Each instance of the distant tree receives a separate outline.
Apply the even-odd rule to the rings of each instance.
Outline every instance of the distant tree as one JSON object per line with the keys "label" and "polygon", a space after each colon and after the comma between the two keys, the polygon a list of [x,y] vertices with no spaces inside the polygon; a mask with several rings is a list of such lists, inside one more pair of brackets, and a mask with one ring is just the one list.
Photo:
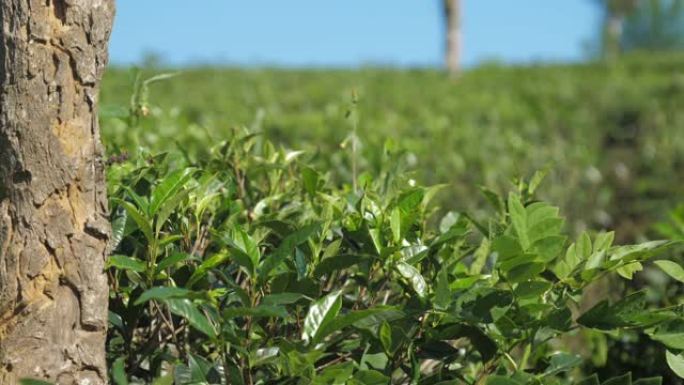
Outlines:
{"label": "distant tree", "polygon": [[622,43],[625,21],[638,7],[640,0],[598,0],[604,10],[602,49],[604,56],[609,57],[617,57],[622,51]]}
{"label": "distant tree", "polygon": [[461,38],[461,9],[460,0],[442,0],[443,2],[444,16],[446,23],[445,63],[448,70],[451,75],[456,75],[460,72]]}
{"label": "distant tree", "polygon": [[623,50],[628,51],[640,50],[651,51],[663,51],[684,49],[684,0],[643,0],[638,2],[637,10],[626,18],[621,44]]}
{"label": "distant tree", "polygon": [[614,58],[627,51],[641,50],[658,51],[684,48],[684,0],[596,0],[601,6],[604,13],[601,50],[604,56],[608,58]]}

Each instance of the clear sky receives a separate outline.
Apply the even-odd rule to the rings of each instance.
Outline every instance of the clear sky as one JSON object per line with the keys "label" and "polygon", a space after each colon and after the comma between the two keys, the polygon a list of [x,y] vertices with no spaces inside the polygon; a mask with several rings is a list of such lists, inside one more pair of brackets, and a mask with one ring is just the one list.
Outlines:
{"label": "clear sky", "polygon": [[[443,28],[440,0],[118,0],[116,21],[110,48],[112,64],[138,63],[146,52],[154,52],[170,64],[224,63],[246,65],[309,66],[357,66],[366,64],[404,66],[436,66],[442,64]],[[586,56],[586,45],[595,36],[599,20],[599,13],[593,0],[463,0],[463,61],[468,67],[489,59],[515,63],[543,60],[558,61],[579,60]]]}

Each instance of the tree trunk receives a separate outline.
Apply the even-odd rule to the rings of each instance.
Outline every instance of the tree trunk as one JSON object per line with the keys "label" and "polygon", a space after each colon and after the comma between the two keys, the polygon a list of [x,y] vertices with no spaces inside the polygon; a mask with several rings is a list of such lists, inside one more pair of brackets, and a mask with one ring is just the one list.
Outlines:
{"label": "tree trunk", "polygon": [[610,13],[607,17],[605,28],[605,53],[607,57],[612,59],[616,58],[621,54],[622,48],[622,40],[624,20],[625,19],[624,15],[617,13]]}
{"label": "tree trunk", "polygon": [[0,21],[2,28],[0,53],[0,384],[15,384],[22,378],[42,379],[60,384],[105,384],[107,380],[105,353],[108,289],[104,266],[110,230],[107,213],[106,189],[97,115],[99,83],[107,61],[107,44],[112,26],[114,10],[113,0],[1,0],[0,5]]}
{"label": "tree trunk", "polygon": [[457,75],[460,71],[461,30],[461,17],[460,0],[444,0],[445,4],[446,32],[446,47],[445,60],[448,71],[452,75]]}

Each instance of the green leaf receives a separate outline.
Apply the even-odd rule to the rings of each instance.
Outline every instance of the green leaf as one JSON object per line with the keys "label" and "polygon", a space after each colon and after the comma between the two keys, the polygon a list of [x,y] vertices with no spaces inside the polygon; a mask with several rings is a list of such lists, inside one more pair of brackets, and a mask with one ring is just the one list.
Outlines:
{"label": "green leaf", "polygon": [[116,385],[128,385],[128,381],[127,376],[125,370],[125,357],[118,357],[114,362],[111,369],[112,377]]}
{"label": "green leaf", "polygon": [[193,175],[195,169],[188,168],[180,170],[171,173],[155,188],[150,201],[149,211],[150,215],[155,215],[161,206],[176,195]]}
{"label": "green leaf", "polygon": [[193,327],[211,338],[216,338],[217,334],[216,331],[210,323],[206,316],[188,299],[168,299],[164,301],[168,306],[171,312],[186,319],[189,323]]}
{"label": "green leaf", "polygon": [[552,206],[545,202],[537,201],[530,204],[525,208],[528,219],[528,229],[533,227],[540,223],[543,223],[550,218],[558,218],[559,208]]}
{"label": "green leaf", "polygon": [[334,257],[338,255],[341,243],[342,243],[342,239],[337,239],[326,246],[325,250],[322,255],[321,260],[325,260],[325,259]]}
{"label": "green leaf", "polygon": [[234,232],[234,242],[236,246],[250,257],[255,266],[258,264],[260,257],[260,253],[257,245],[253,239],[240,227],[236,225]]}
{"label": "green leaf", "polygon": [[149,204],[148,197],[139,195],[128,186],[123,186],[126,192],[128,197],[133,200],[133,202],[138,209],[139,210],[147,216],[149,212]]}
{"label": "green leaf", "polygon": [[467,235],[470,230],[469,227],[470,219],[467,218],[467,215],[463,214],[457,218],[455,223],[450,226],[447,230],[440,235],[429,244],[430,248],[436,249],[442,245],[451,242],[455,242],[461,239]]}
{"label": "green leaf", "polygon": [[626,374],[609,379],[602,383],[602,385],[631,385],[632,383],[631,378],[631,374],[630,372],[626,373]]}
{"label": "green leaf", "polygon": [[[577,254],[580,260],[584,260],[589,258],[592,253],[592,244],[591,239],[587,232],[583,232],[580,236],[576,243],[577,250]],[[604,235],[597,236],[596,245],[597,247],[601,247],[600,241],[602,237],[606,237]],[[596,250],[596,252],[603,251],[601,250]],[[601,243],[605,243],[605,240],[601,242]]]}
{"label": "green leaf", "polygon": [[174,385],[174,378],[173,373],[169,373],[169,374],[163,376],[155,379],[152,383],[152,385]]}
{"label": "green leaf", "polygon": [[666,360],[671,370],[680,378],[684,378],[684,355],[680,354],[675,354],[668,350],[666,352]]}
{"label": "green leaf", "polygon": [[581,364],[583,359],[577,355],[560,352],[555,354],[550,357],[549,364],[547,368],[544,372],[544,376],[552,376],[557,374],[563,372],[567,371]]}
{"label": "green leaf", "polygon": [[531,298],[540,297],[553,286],[549,281],[536,280],[534,281],[529,281],[520,283],[514,290],[515,295],[520,298]]}
{"label": "green leaf", "polygon": [[561,279],[564,279],[570,276],[578,265],[583,261],[583,256],[580,251],[578,251],[579,248],[578,244],[572,244],[566,251],[564,258],[559,258],[556,263],[552,270],[557,277]]}
{"label": "green leaf", "polygon": [[467,338],[470,342],[480,354],[484,362],[487,362],[494,358],[498,350],[496,342],[492,339],[479,328],[468,324],[459,323],[455,324],[446,325],[438,329],[435,337],[441,340],[456,340],[462,338]]}
{"label": "green leaf", "polygon": [[440,310],[447,310],[451,302],[451,292],[449,286],[448,274],[447,273],[446,268],[442,268],[437,275],[434,298],[434,305],[435,309]]}
{"label": "green leaf", "polygon": [[175,266],[176,264],[190,260],[198,259],[192,255],[184,253],[177,253],[165,258],[158,263],[155,270],[156,274],[158,274],[168,268]]}
{"label": "green leaf", "polygon": [[115,313],[110,310],[108,312],[108,321],[109,325],[114,327],[120,330],[124,330],[124,325],[122,317],[118,314]]}
{"label": "green leaf", "polygon": [[659,260],[654,262],[658,267],[671,277],[676,280],[684,283],[684,268],[680,265],[674,262],[667,260]]}
{"label": "green leaf", "polygon": [[603,232],[598,234],[593,244],[593,253],[595,253],[603,251],[607,251],[612,245],[616,234],[612,231],[610,232]]}
{"label": "green leaf", "polygon": [[526,250],[530,245],[530,241],[527,232],[527,213],[519,198],[515,194],[511,193],[508,198],[508,207],[510,218],[523,250]]}
{"label": "green leaf", "polygon": [[598,304],[579,317],[576,322],[587,327],[602,330],[610,330],[623,327],[647,327],[673,318],[665,312],[656,312],[646,309],[646,294],[643,292],[638,292],[628,296],[614,304],[610,305],[607,301],[603,301]]}
{"label": "green leaf", "polygon": [[421,188],[415,188],[405,192],[400,195],[397,206],[401,211],[403,215],[411,212],[419,208],[423,201],[425,196],[425,191]]}
{"label": "green leaf", "polygon": [[114,267],[120,270],[129,270],[134,271],[140,273],[145,272],[147,268],[145,263],[135,258],[130,257],[122,255],[113,255],[108,258],[107,267]]}
{"label": "green leaf", "polygon": [[429,247],[420,244],[416,244],[401,248],[400,255],[401,253],[401,261],[411,265],[416,265],[426,257],[428,256]]}
{"label": "green leaf", "polygon": [[398,208],[394,208],[391,212],[390,219],[390,227],[392,232],[393,238],[396,243],[400,243],[402,238],[401,229],[401,212]]}
{"label": "green leaf", "polygon": [[182,383],[200,384],[204,385],[209,383],[209,377],[212,367],[211,363],[204,358],[191,352],[188,356],[188,365],[190,372],[190,380]]}
{"label": "green leaf", "polygon": [[506,290],[501,290],[488,289],[482,293],[478,293],[470,296],[469,300],[467,295],[458,299],[462,301],[465,300],[469,302],[461,306],[469,308],[472,316],[476,318],[477,322],[492,323],[497,319],[497,309],[504,309],[510,306],[513,301],[512,294]]}
{"label": "green leaf", "polygon": [[253,308],[241,307],[232,307],[228,308],[223,311],[223,319],[229,319],[239,317],[250,316],[256,318],[284,318],[288,317],[288,312],[283,306],[263,305],[263,304]]}
{"label": "green leaf", "polygon": [[181,202],[189,195],[190,191],[186,189],[176,194],[170,199],[163,204],[158,211],[156,216],[155,223],[155,233],[159,234],[163,226],[166,222],[175,209],[177,209]]}
{"label": "green leaf", "polygon": [[355,373],[352,379],[356,381],[360,384],[367,385],[386,385],[390,383],[390,378],[379,372],[375,370],[362,370]]}
{"label": "green leaf", "polygon": [[657,240],[634,245],[619,246],[613,247],[609,250],[610,260],[613,261],[617,261],[630,262],[638,260],[643,261],[671,247],[678,243],[662,240]]}
{"label": "green leaf", "polygon": [[561,308],[551,311],[547,316],[545,320],[545,324],[549,327],[555,330],[560,331],[566,331],[571,329],[572,325],[572,313],[569,308],[566,306]]}
{"label": "green leaf", "polygon": [[261,301],[262,305],[273,305],[271,306],[280,305],[287,305],[292,304],[299,301],[299,300],[309,298],[304,295],[300,293],[296,293],[284,292],[285,293],[270,294],[263,297]]}
{"label": "green leaf", "polygon": [[632,262],[620,267],[616,269],[616,272],[622,277],[626,279],[631,280],[634,274],[635,273],[639,271],[643,270],[643,265],[639,262]]}
{"label": "green leaf", "polygon": [[530,248],[531,252],[538,255],[542,261],[548,263],[554,260],[562,251],[566,241],[566,236],[553,235],[555,236],[549,236],[538,240],[533,243]]}
{"label": "green leaf", "polygon": [[342,254],[324,259],[315,267],[313,274],[314,277],[319,278],[337,271],[341,271],[356,265],[364,261],[370,260],[370,258],[359,255]]}
{"label": "green leaf", "polygon": [[525,385],[509,377],[496,375],[492,375],[487,378],[486,385]]}
{"label": "green leaf", "polygon": [[[530,238],[530,242],[533,244],[545,238],[559,236],[560,233],[564,224],[564,220],[559,217],[547,217],[534,224],[528,224],[528,235]],[[554,210],[553,213],[557,215],[557,211]]]}
{"label": "green leaf", "polygon": [[309,270],[310,263],[308,258],[302,250],[298,247],[295,247],[295,255],[294,262],[295,270],[297,273],[298,280],[302,280],[305,279]]}
{"label": "green leaf", "polygon": [[528,188],[529,194],[534,194],[537,189],[541,184],[548,173],[549,172],[549,168],[545,168],[544,170],[537,170],[532,177],[529,183],[529,187]]}
{"label": "green leaf", "polygon": [[259,274],[262,279],[266,278],[272,270],[276,267],[289,255],[293,252],[295,247],[307,241],[314,233],[320,229],[320,223],[316,223],[304,227],[289,235],[284,239],[278,248],[263,261],[260,267]]}
{"label": "green leaf", "polygon": [[544,269],[544,264],[537,262],[532,262],[528,263],[524,263],[516,266],[509,270],[506,274],[507,279],[512,283],[517,283],[525,281],[535,277],[539,275]]}
{"label": "green leaf", "polygon": [[669,348],[679,350],[684,350],[684,320],[677,319],[672,321],[664,323],[653,330],[646,332],[653,339],[662,343]]}
{"label": "green leaf", "polygon": [[391,327],[388,322],[383,322],[380,327],[378,331],[378,336],[385,351],[386,352],[390,352],[392,347],[392,331]]}
{"label": "green leaf", "polygon": [[126,211],[124,210],[121,215],[115,218],[112,222],[112,230],[109,247],[111,251],[115,251],[118,247],[124,236],[127,220],[128,216]]}
{"label": "green leaf", "polygon": [[423,189],[424,195],[421,203],[423,207],[427,207],[432,202],[436,195],[444,189],[449,187],[449,184],[436,184]]}
{"label": "green leaf", "polygon": [[510,236],[504,235],[494,239],[492,246],[493,250],[498,253],[500,259],[504,260],[512,258],[523,254],[523,249],[518,240]]}
{"label": "green leaf", "polygon": [[649,378],[642,378],[635,381],[633,381],[633,385],[662,385],[662,377],[651,377]]}
{"label": "green leaf", "polygon": [[341,291],[337,291],[332,293],[331,293],[315,302],[310,307],[308,313],[304,321],[304,326],[302,332],[302,339],[307,342],[316,339],[319,332],[325,325],[333,320],[340,311],[342,303],[340,296],[341,296]]}
{"label": "green leaf", "polygon": [[116,202],[124,208],[128,214],[135,222],[149,243],[154,242],[154,236],[152,230],[151,224],[152,220],[146,216],[133,205],[129,202],[114,198],[113,197],[112,201]]}
{"label": "green leaf", "polygon": [[577,385],[600,385],[600,383],[599,378],[597,374],[594,374],[580,381]]}
{"label": "green leaf", "polygon": [[372,328],[386,321],[391,322],[405,318],[406,314],[398,307],[381,305],[369,309],[354,311],[340,318],[339,324],[337,321],[331,323],[331,326],[352,324],[355,328],[366,329]]}
{"label": "green leaf", "polygon": [[324,369],[315,377],[311,383],[311,385],[345,385],[352,376],[354,370],[354,366],[352,362],[346,362],[344,363],[332,365]]}
{"label": "green leaf", "polygon": [[488,238],[483,238],[479,246],[474,253],[474,259],[472,263],[469,268],[469,275],[477,275],[481,273],[485,265],[490,254],[490,242]]}
{"label": "green leaf", "polygon": [[249,234],[246,233],[239,225],[235,225],[231,238],[224,237],[222,238],[231,248],[231,256],[242,266],[246,269],[250,276],[254,276],[255,270],[261,258],[260,252],[258,246]]}
{"label": "green leaf", "polygon": [[419,297],[424,298],[427,294],[427,285],[424,278],[416,268],[408,264],[403,262],[399,262],[396,266],[397,270],[401,276],[409,281],[412,287]]}
{"label": "green leaf", "polygon": [[174,287],[170,287],[167,286],[163,287],[154,287],[145,291],[140,296],[134,303],[135,305],[139,305],[146,302],[150,300],[164,300],[172,298],[185,298],[190,296],[193,292],[190,290],[184,288]]}
{"label": "green leaf", "polygon": [[402,318],[406,315],[396,307],[388,306],[378,306],[371,308],[362,310],[352,311],[341,316],[338,316],[320,327],[319,331],[316,336],[316,341],[320,340],[336,331],[342,330],[352,325],[358,328],[367,329],[381,324],[384,322],[391,322]]}
{"label": "green leaf", "polygon": [[[229,259],[227,255],[223,252],[221,252],[212,256],[200,264],[200,266],[193,272],[186,285],[186,287],[191,288],[199,281],[205,277],[211,270],[220,265],[224,263]],[[244,259],[236,258],[234,254],[230,255],[239,263],[237,264],[243,265],[239,262],[244,262]]]}
{"label": "green leaf", "polygon": [[319,174],[313,169],[309,167],[302,167],[302,179],[304,188],[307,193],[312,197],[315,195],[318,185],[319,178]]}

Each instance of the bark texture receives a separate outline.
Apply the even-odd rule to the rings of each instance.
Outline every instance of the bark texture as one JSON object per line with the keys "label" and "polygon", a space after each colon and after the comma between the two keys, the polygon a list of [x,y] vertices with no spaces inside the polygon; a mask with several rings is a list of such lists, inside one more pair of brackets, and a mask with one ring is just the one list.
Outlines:
{"label": "bark texture", "polygon": [[16,384],[20,378],[29,377],[63,384],[94,385],[107,383],[105,355],[108,290],[104,267],[109,229],[104,172],[96,107],[100,80],[107,61],[107,45],[113,21],[114,0],[1,0],[0,5],[1,40],[0,45],[0,384]]}
{"label": "bark texture", "polygon": [[442,0],[444,1],[446,24],[446,47],[445,60],[448,71],[452,75],[456,75],[460,72],[461,39],[461,17],[460,0]]}

